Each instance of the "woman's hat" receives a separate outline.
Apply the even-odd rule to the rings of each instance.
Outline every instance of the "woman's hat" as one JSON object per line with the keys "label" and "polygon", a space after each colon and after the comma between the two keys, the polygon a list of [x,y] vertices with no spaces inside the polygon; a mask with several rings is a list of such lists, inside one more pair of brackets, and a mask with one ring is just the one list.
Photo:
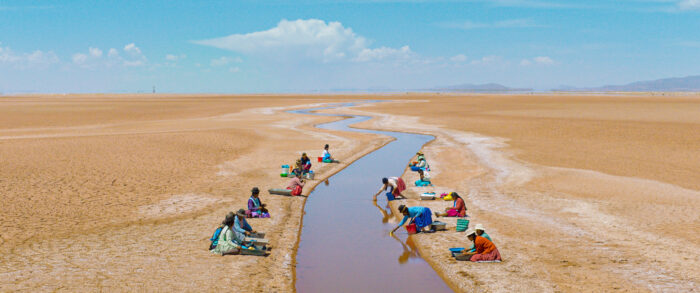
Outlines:
{"label": "woman's hat", "polygon": [[485,231],[485,230],[482,224],[476,224],[474,229],[476,230],[480,230]]}
{"label": "woman's hat", "polygon": [[421,155],[422,157],[423,153],[419,151],[419,152],[416,153],[417,155]]}
{"label": "woman's hat", "polygon": [[239,209],[236,213],[236,215],[244,217],[246,216],[245,210],[243,209]]}
{"label": "woman's hat", "polygon": [[466,233],[467,236],[476,235],[476,231],[473,229],[469,229]]}
{"label": "woman's hat", "polygon": [[253,187],[251,190],[252,193],[254,194],[258,194],[260,191],[258,187]]}

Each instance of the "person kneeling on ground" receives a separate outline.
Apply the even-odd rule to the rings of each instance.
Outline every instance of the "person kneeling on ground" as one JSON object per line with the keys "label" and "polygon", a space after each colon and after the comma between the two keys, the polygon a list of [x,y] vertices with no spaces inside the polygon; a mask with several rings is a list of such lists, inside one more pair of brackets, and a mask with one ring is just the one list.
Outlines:
{"label": "person kneeling on ground", "polygon": [[221,255],[230,254],[236,254],[240,252],[242,242],[241,242],[235,237],[234,228],[236,216],[230,211],[226,216],[224,221],[222,222],[223,228],[219,236],[218,242],[215,248],[211,250],[212,253],[216,253]]}
{"label": "person kneeling on ground", "polygon": [[388,189],[391,189],[387,193],[388,200],[399,199],[405,199],[402,193],[406,188],[406,186],[402,178],[398,177],[392,177],[388,178],[382,178],[382,182],[383,184],[379,191],[373,196],[373,200],[376,201],[379,194]]}
{"label": "person kneeling on ground", "polygon": [[259,192],[260,192],[258,187],[254,187],[251,191],[252,194],[248,201],[248,209],[246,212],[246,216],[250,218],[269,218],[270,216],[265,204],[261,203],[259,196]]}
{"label": "person kneeling on ground", "polygon": [[287,187],[288,190],[292,190],[291,195],[294,196],[298,196],[302,193],[305,182],[302,178],[300,180],[301,174],[294,174],[294,175],[290,181],[289,185]]}
{"label": "person kneeling on ground", "polygon": [[445,208],[445,213],[435,212],[436,217],[466,217],[466,207],[463,199],[456,192],[452,192],[451,196],[452,196],[454,200],[453,203],[453,207],[449,207]]}
{"label": "person kneeling on ground", "polygon": [[305,174],[309,172],[311,168],[311,161],[305,152],[304,154],[303,152],[301,159],[300,159],[302,166],[302,173]]}
{"label": "person kneeling on ground", "polygon": [[[472,241],[475,249],[474,253],[469,260],[473,262],[488,261],[501,261],[501,257],[500,253],[496,247],[491,241],[484,237],[477,235],[476,231],[472,230],[467,232],[467,236],[470,241]],[[470,254],[469,250],[466,249],[461,253],[466,254]]]}
{"label": "person kneeling on ground", "polygon": [[[422,231],[426,227],[430,228],[432,223],[432,213],[430,209],[426,207],[422,207],[418,206],[414,207],[407,207],[404,205],[400,205],[399,210],[404,216],[401,222],[390,232],[393,233],[407,222],[410,217],[411,220],[409,224],[412,223],[416,225],[416,232]],[[429,230],[430,232],[434,232],[434,230]]]}

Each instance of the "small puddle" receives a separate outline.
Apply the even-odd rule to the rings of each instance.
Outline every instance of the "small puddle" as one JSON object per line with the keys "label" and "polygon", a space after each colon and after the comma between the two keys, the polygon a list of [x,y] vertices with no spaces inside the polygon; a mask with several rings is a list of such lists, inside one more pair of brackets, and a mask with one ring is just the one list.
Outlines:
{"label": "small puddle", "polygon": [[302,230],[296,258],[296,288],[299,292],[453,292],[450,288],[420,255],[403,228],[392,238],[389,233],[397,223],[387,223],[392,215],[385,198],[381,194],[377,203],[373,203],[372,196],[381,185],[381,177],[398,176],[403,173],[410,158],[426,143],[432,140],[432,136],[415,134],[357,129],[347,126],[372,118],[365,116],[337,115],[309,112],[324,109],[350,106],[354,104],[340,104],[329,107],[292,111],[292,113],[352,117],[344,120],[318,125],[322,129],[381,134],[397,138],[393,142],[361,158],[330,178],[326,184],[319,184],[306,201]]}

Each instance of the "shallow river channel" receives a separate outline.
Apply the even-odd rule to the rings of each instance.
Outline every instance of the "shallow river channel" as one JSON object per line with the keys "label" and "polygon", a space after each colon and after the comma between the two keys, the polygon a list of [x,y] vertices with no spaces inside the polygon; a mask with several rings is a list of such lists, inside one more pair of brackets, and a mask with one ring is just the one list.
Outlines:
{"label": "shallow river channel", "polygon": [[[405,133],[367,130],[350,128],[349,125],[371,119],[365,116],[353,116],[347,119],[316,126],[323,129],[380,134],[397,138],[393,142],[361,158],[316,187],[306,202],[299,247],[297,252],[296,285],[297,292],[453,292],[436,272],[423,260],[403,228],[399,229],[394,237],[388,234],[397,223],[388,223],[393,212],[388,208],[386,197],[381,193],[376,204],[372,200],[372,195],[381,187],[381,178],[402,175],[409,161],[424,144],[432,140],[433,136]],[[298,114],[329,115],[312,112],[317,110],[349,106],[353,104],[341,104],[328,107],[291,111]],[[313,159],[312,164],[320,164]],[[336,116],[352,116],[348,115],[331,115]],[[330,149],[333,154],[333,144]]]}

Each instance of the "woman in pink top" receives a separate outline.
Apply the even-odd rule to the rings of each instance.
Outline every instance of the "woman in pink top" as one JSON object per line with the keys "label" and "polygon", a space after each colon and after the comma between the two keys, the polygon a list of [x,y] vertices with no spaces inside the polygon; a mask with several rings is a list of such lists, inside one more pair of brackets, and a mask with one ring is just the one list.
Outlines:
{"label": "woman in pink top", "polygon": [[296,196],[297,196],[301,195],[305,182],[302,178],[300,180],[301,174],[296,174],[294,175],[286,189],[292,190],[292,191],[291,195]]}

